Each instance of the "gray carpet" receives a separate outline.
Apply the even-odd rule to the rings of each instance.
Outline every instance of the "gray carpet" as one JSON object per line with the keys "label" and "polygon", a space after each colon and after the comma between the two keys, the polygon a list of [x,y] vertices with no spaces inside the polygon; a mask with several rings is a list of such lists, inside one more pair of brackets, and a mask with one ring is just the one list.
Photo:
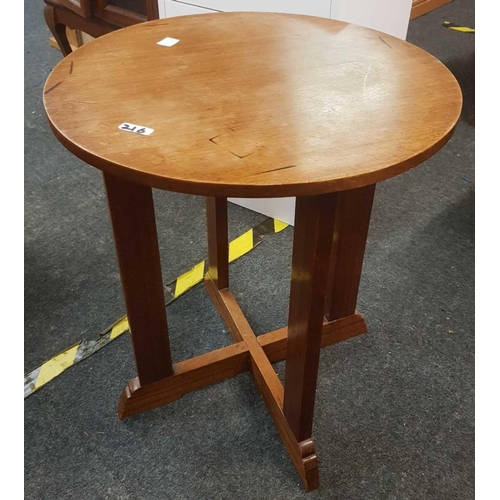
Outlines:
{"label": "gray carpet", "polygon": [[[121,422],[116,419],[116,403],[125,384],[135,373],[129,336],[125,335],[60,376],[25,401],[25,494],[27,499],[329,499],[473,499],[474,464],[474,130],[467,122],[474,109],[474,36],[443,29],[443,20],[474,26],[474,0],[458,0],[411,22],[408,39],[441,59],[455,74],[465,93],[464,113],[453,138],[441,152],[414,170],[378,185],[359,299],[371,333],[325,349],[321,356],[314,434],[320,463],[321,488],[306,494],[248,373],[186,396],[177,402]],[[42,0],[25,0],[25,369],[30,370],[49,357],[81,339],[91,339],[125,312],[100,173],[76,159],[55,140],[45,119],[41,100],[43,82],[62,55],[48,46],[49,33],[43,21]],[[258,334],[286,325],[292,228],[279,234],[266,238],[258,248],[231,266],[232,287]],[[206,256],[203,198],[155,192],[165,281],[170,280]],[[199,285],[168,308],[174,360],[180,360],[230,343],[228,333]],[[264,218],[238,206],[230,206],[230,229],[232,238]]]}

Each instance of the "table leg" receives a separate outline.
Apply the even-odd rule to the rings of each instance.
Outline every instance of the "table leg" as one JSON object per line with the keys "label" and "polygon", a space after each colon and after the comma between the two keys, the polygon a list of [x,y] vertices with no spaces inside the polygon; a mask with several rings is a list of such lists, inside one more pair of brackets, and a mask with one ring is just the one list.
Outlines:
{"label": "table leg", "polygon": [[206,197],[206,204],[207,225],[208,243],[208,250],[209,274],[219,290],[229,287],[228,261],[228,229],[227,206],[227,198],[222,198]]}
{"label": "table leg", "polygon": [[115,240],[116,249],[131,334],[139,382],[143,386],[170,376],[173,372],[168,334],[167,321],[153,201],[151,188],[122,180],[105,173],[104,177]]}
{"label": "table leg", "polygon": [[375,184],[359,188],[345,191],[338,193],[335,211],[335,221],[330,258],[330,265],[328,274],[327,295],[325,303],[325,316],[331,321],[351,315],[355,313],[360,280],[373,200],[375,191]]}
{"label": "table leg", "polygon": [[333,194],[297,198],[295,215],[288,331],[283,412],[297,440],[301,442],[311,438],[312,427],[323,318],[329,260],[334,223],[335,208],[338,195]]}

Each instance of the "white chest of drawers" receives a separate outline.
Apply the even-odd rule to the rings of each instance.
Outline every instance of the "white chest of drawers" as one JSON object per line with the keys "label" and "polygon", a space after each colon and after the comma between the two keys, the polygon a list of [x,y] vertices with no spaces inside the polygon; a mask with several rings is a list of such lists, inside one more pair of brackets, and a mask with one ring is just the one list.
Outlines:
{"label": "white chest of drawers", "polygon": [[361,25],[384,32],[405,39],[413,0],[181,0],[158,0],[160,17],[164,18],[184,15],[217,12],[244,11],[282,12],[309,15],[336,19]]}

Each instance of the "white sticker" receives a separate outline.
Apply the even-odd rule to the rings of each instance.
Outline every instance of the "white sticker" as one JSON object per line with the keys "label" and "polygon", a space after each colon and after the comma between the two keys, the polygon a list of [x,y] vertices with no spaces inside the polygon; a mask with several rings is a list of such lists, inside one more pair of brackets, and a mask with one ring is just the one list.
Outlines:
{"label": "white sticker", "polygon": [[156,43],[159,45],[165,46],[167,47],[171,47],[178,43],[179,41],[180,40],[168,37]]}
{"label": "white sticker", "polygon": [[122,123],[118,128],[123,131],[133,132],[134,133],[142,135],[151,135],[154,131],[154,129],[148,128],[143,126],[137,125],[130,123]]}

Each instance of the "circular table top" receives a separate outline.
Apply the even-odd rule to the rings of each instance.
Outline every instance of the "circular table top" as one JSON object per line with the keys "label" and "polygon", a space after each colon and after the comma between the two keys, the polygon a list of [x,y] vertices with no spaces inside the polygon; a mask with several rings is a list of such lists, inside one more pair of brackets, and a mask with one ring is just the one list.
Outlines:
{"label": "circular table top", "polygon": [[[60,62],[48,77],[44,90],[44,104],[54,134],[73,154],[107,173],[156,188],[210,196],[267,197],[317,195],[371,184],[404,172],[433,155],[451,136],[461,111],[462,97],[458,82],[442,63],[418,47],[380,32],[324,18],[285,14],[257,13],[223,13],[162,19],[119,30],[86,44]],[[168,36],[179,41],[170,47],[157,44]]]}

